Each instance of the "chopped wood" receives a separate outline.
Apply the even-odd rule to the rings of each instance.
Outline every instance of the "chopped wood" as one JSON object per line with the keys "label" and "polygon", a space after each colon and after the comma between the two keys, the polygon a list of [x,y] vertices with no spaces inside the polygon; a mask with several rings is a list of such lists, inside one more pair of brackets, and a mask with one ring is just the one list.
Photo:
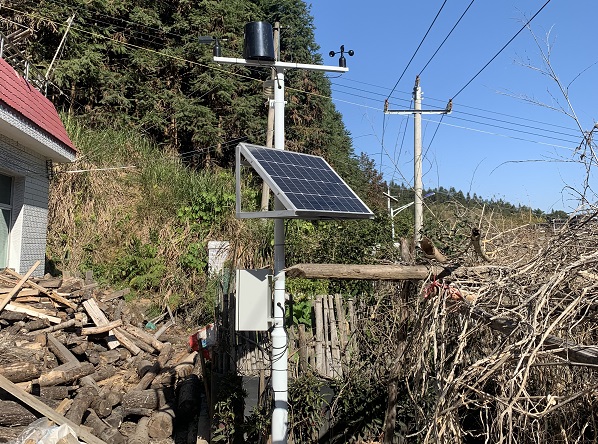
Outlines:
{"label": "chopped wood", "polygon": [[6,364],[0,365],[0,375],[2,375],[9,380],[14,383],[30,381],[41,376],[43,369],[43,365],[39,362],[13,362]]}
{"label": "chopped wood", "polygon": [[34,335],[53,332],[66,329],[77,325],[81,323],[75,319],[71,319],[69,320],[56,325],[52,326],[39,330],[37,330],[29,331],[29,334]]}
{"label": "chopped wood", "polygon": [[35,382],[41,386],[53,386],[72,382],[79,379],[84,376],[92,374],[95,370],[94,364],[85,362],[75,367],[63,368],[59,370],[55,369],[47,373],[43,373]]}
{"label": "chopped wood", "polygon": [[[157,339],[154,334],[128,323],[137,318],[128,313],[124,300],[119,300],[127,291],[108,293],[108,298],[117,302],[118,306],[112,304],[110,313],[96,298],[103,293],[93,281],[82,287],[77,279],[64,278],[60,291],[74,290],[69,293],[59,293],[40,284],[45,283],[55,288],[60,281],[24,279],[0,270],[1,288],[8,288],[0,296],[1,301],[12,291],[14,295],[0,312],[0,339],[9,338],[10,353],[0,363],[0,375],[14,385],[16,389],[0,390],[0,438],[5,425],[13,424],[15,430],[33,422],[35,415],[27,414],[29,405],[16,403],[11,397],[17,389],[27,394],[36,395],[48,411],[55,407],[54,413],[73,426],[73,430],[96,437],[96,441],[84,439],[80,433],[78,439],[89,444],[112,443],[124,443],[133,433],[126,415],[143,419],[142,424],[152,424],[153,435],[173,438],[175,400],[171,394],[166,404],[164,391],[173,392],[176,374],[179,379],[188,377],[193,371],[193,358],[198,353],[188,354],[185,334],[168,336],[177,345]],[[142,387],[149,393],[160,393],[152,401],[134,400],[137,387]],[[188,413],[196,407],[186,393],[183,402]],[[14,290],[19,280],[24,282],[18,294]],[[146,434],[140,429],[140,436],[149,439],[149,430],[146,426]],[[70,303],[60,303],[47,292]],[[173,325],[168,321],[161,332]],[[184,365],[185,371],[177,372]]]}
{"label": "chopped wood", "polygon": [[[39,265],[41,261],[37,260],[34,264],[27,272],[24,276],[22,276],[16,286],[5,296],[0,301],[0,311],[2,311],[6,306],[12,298],[14,296],[18,293],[23,286],[27,280]],[[9,272],[13,271],[7,268],[5,271]]]}
{"label": "chopped wood", "polygon": [[[109,323],[109,321],[106,316],[103,312],[99,307],[95,299],[91,298],[83,302],[83,306],[92,319],[96,326],[103,326]],[[109,334],[110,335],[107,339],[108,347],[112,349],[117,347],[121,344],[119,342],[115,337],[113,331],[110,331]]]}
{"label": "chopped wood", "polygon": [[88,335],[92,335],[105,333],[113,329],[122,325],[122,320],[118,319],[102,326],[90,327],[82,328],[79,333],[84,336]]}
{"label": "chopped wood", "polygon": [[6,310],[23,313],[27,314],[27,315],[47,320],[53,323],[58,324],[62,322],[62,319],[59,318],[50,314],[45,310],[37,309],[18,303],[14,302],[8,304],[4,307]]}
{"label": "chopped wood", "polygon": [[97,392],[93,387],[86,386],[79,389],[65,417],[74,423],[81,424],[84,415],[94,398],[97,394]]}
{"label": "chopped wood", "polygon": [[150,334],[146,332],[141,329],[130,324],[124,326],[125,331],[149,345],[160,352],[164,348],[164,343],[160,341]]}
{"label": "chopped wood", "polygon": [[18,399],[44,416],[60,425],[66,424],[73,429],[78,436],[88,444],[106,444],[106,442],[98,438],[84,429],[73,423],[57,412],[43,403],[32,395],[26,392],[4,377],[0,374],[0,388],[5,390]]}
{"label": "chopped wood", "polygon": [[143,390],[147,389],[152,382],[156,377],[160,371],[164,368],[166,364],[172,355],[173,349],[171,343],[165,343],[165,345],[151,369],[149,369],[146,373],[141,379],[139,383],[135,386],[134,390]]}
{"label": "chopped wood", "polygon": [[[25,297],[38,296],[39,294],[39,290],[33,289],[28,289],[22,288],[15,297],[15,299],[20,299],[21,297]],[[0,287],[0,294],[4,294],[8,293],[14,289],[14,287]]]}
{"label": "chopped wood", "polygon": [[134,433],[130,436],[128,440],[128,444],[149,444],[149,433],[148,426],[149,418],[145,417],[142,417],[137,424]]}
{"label": "chopped wood", "polygon": [[37,419],[37,417],[27,409],[17,402],[10,400],[0,400],[0,426],[7,426],[11,427],[29,424]]}
{"label": "chopped wood", "polygon": [[[28,280],[28,276],[26,275],[21,279],[25,279],[26,284],[33,288],[37,289],[42,293],[46,295],[57,302],[76,310],[78,305],[70,301],[59,295],[54,291],[41,286],[30,280]],[[20,276],[19,274],[11,270],[6,270],[11,274],[16,277]]]}
{"label": "chopped wood", "polygon": [[88,410],[87,416],[84,422],[85,425],[91,427],[94,434],[98,436],[107,442],[111,444],[124,444],[125,440],[124,436],[120,433],[116,427],[112,427],[108,425],[98,417],[98,415],[92,410]]}
{"label": "chopped wood", "polygon": [[79,360],[55,337],[50,333],[47,336],[47,343],[49,348],[54,354],[62,363],[67,364],[80,365]]}
{"label": "chopped wood", "polygon": [[59,288],[62,284],[63,281],[62,278],[41,278],[43,279],[38,279],[37,278],[36,283],[41,286],[48,289],[54,289]]}
{"label": "chopped wood", "polygon": [[164,395],[163,389],[147,389],[145,390],[136,390],[126,393],[123,397],[122,404],[125,409],[137,408],[141,408],[153,410],[160,408],[160,400]]}
{"label": "chopped wood", "polygon": [[119,328],[115,328],[113,331],[115,338],[119,341],[121,345],[127,349],[134,355],[141,353],[141,348],[132,340],[125,334],[123,330]]}

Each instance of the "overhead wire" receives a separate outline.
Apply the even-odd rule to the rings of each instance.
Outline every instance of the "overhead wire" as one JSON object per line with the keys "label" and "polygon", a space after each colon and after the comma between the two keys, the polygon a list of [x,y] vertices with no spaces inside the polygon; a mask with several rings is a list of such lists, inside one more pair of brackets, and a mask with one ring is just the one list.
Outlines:
{"label": "overhead wire", "polygon": [[547,0],[544,4],[524,25],[515,33],[491,59],[472,77],[457,93],[452,96],[452,101],[475,80],[507,47],[524,29],[526,29],[536,16],[549,4],[551,0]]}
{"label": "overhead wire", "polygon": [[[459,103],[459,108],[466,108],[487,113],[511,118],[535,123],[547,125],[545,121],[540,121],[510,114],[500,112],[493,110],[487,110],[483,108],[473,106]],[[345,76],[341,80],[348,82],[361,84],[385,90],[388,88],[367,82],[355,80]],[[552,123],[549,125],[553,128],[560,128],[573,131],[578,131],[568,127]],[[432,97],[427,97],[428,100],[435,101],[441,103],[446,104],[446,100]],[[386,93],[382,94],[367,90],[363,90],[386,98]],[[403,94],[411,96],[413,93],[402,91],[398,91]],[[397,100],[406,101],[408,100],[395,97],[390,97]],[[342,86],[335,82],[331,82],[332,85]],[[452,111],[457,113],[456,109]],[[464,111],[457,111],[460,112]]]}
{"label": "overhead wire", "polygon": [[421,70],[419,74],[420,78],[423,73],[427,67],[435,57],[445,43],[461,21],[472,5],[475,0],[471,0],[471,1],[465,10],[453,26],[447,35],[432,55],[428,61]]}
{"label": "overhead wire", "polygon": [[[414,59],[418,52],[428,35],[443,9],[447,2],[447,0],[444,0],[442,4],[428,28],[410,59],[406,66],[391,90],[391,91],[386,99],[386,101],[388,100],[402,79],[404,75]],[[386,113],[383,116],[382,128],[381,145],[384,146],[384,140],[386,125]]]}
{"label": "overhead wire", "polygon": [[391,90],[389,97],[390,97],[398,85],[407,70],[411,64],[411,63],[417,54],[436,21],[447,2],[447,0],[444,0],[440,8],[436,14],[432,22],[429,26],[426,32],[410,59],[402,73],[397,81]]}

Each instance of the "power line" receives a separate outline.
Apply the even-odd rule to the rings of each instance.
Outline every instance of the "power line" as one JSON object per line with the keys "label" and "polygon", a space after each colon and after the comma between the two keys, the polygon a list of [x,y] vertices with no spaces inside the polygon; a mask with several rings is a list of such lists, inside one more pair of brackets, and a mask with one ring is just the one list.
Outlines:
{"label": "power line", "polygon": [[436,50],[422,69],[419,74],[420,77],[439,51],[455,29],[468,11],[474,2],[476,0],[471,0],[471,1],[465,10],[459,18],[455,24],[441,43]]}
{"label": "power line", "polygon": [[[549,125],[545,122],[500,112],[488,110],[470,105],[459,104],[459,108],[466,108],[491,114],[496,115],[513,118],[519,120],[545,125]],[[385,90],[388,88],[382,86],[366,82],[355,80],[348,77],[343,77],[342,80],[344,81],[361,84]],[[570,127],[554,124],[550,124],[550,128],[560,128],[572,131],[577,132],[577,129],[573,129]],[[427,97],[427,99],[441,103],[446,104],[446,100],[434,98],[435,97]],[[368,92],[378,95],[382,97],[386,97],[386,93],[376,93],[372,91]],[[403,91],[398,91],[403,94],[411,96],[411,93]],[[346,87],[335,82],[331,82],[331,85],[341,86]],[[406,101],[408,100],[394,97],[397,100]],[[459,112],[464,113],[464,112],[453,109],[453,113]],[[484,118],[493,119],[489,117],[479,116]]]}
{"label": "power line", "polygon": [[447,0],[444,1],[441,6],[429,27],[413,54],[407,65],[403,71],[401,75],[393,87],[388,97],[390,97],[394,91],[412,62],[426,38],[447,2]]}
{"label": "power line", "polygon": [[[576,133],[567,133],[525,124],[505,120],[462,111],[454,110],[453,109],[452,118],[468,121],[474,123],[491,126],[511,131],[524,133],[546,138],[553,138],[556,140],[574,143],[569,140],[562,139],[546,135],[518,129],[514,128],[510,128],[499,125],[471,120],[463,118],[455,117],[454,114],[461,114],[491,121],[528,129],[533,129],[539,131],[553,134],[563,136],[575,137]],[[373,101],[377,99],[358,94],[354,94],[349,92],[332,89],[336,92]],[[368,92],[368,91],[361,89],[354,89],[360,91]],[[352,89],[343,85],[337,85],[345,88]],[[371,92],[371,94],[380,95],[379,93]]]}
{"label": "power line", "polygon": [[481,74],[492,61],[497,58],[508,45],[520,34],[543,9],[549,4],[551,0],[547,0],[546,2],[521,28],[489,61],[452,97],[453,101],[466,87],[474,81],[477,76]]}

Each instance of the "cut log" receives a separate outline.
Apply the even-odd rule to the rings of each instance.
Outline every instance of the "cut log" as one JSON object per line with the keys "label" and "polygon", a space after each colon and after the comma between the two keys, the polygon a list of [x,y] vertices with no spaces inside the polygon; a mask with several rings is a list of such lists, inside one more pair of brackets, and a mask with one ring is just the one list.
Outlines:
{"label": "cut log", "polygon": [[7,443],[20,442],[16,440],[18,439],[29,426],[29,424],[25,426],[4,427],[0,427],[0,435],[1,439],[0,442]]}
{"label": "cut log", "polygon": [[34,381],[42,387],[47,386],[52,386],[69,383],[91,374],[95,371],[95,367],[90,362],[84,362],[77,366],[59,370],[55,369],[47,373],[41,375],[38,380]]}
{"label": "cut log", "polygon": [[116,374],[116,369],[114,366],[108,365],[106,366],[102,366],[95,369],[97,370],[90,375],[96,382],[97,382],[105,380],[109,378],[110,378]]}
{"label": "cut log", "polygon": [[153,411],[149,418],[148,425],[148,433],[151,438],[164,439],[172,436],[174,419],[174,411],[170,404],[167,401],[167,392],[160,390],[156,392],[158,396],[159,410]]}
{"label": "cut log", "polygon": [[[0,300],[0,312],[4,309],[12,298],[19,292],[25,283],[31,275],[39,265],[41,261],[37,260],[34,264],[27,272],[23,277],[19,276],[20,280],[15,287]],[[13,271],[7,268],[5,271],[9,272]]]}
{"label": "cut log", "polygon": [[94,388],[85,386],[79,389],[75,397],[71,406],[65,416],[69,420],[76,424],[82,424],[82,418],[92,402],[95,396],[97,396],[97,392]]}
{"label": "cut log", "polygon": [[136,371],[140,379],[147,373],[147,371],[151,369],[153,365],[151,361],[144,359],[137,363]]}
{"label": "cut log", "polygon": [[36,283],[41,286],[48,289],[54,289],[59,288],[62,284],[62,278],[44,278],[36,280]]}
{"label": "cut log", "polygon": [[[83,306],[89,315],[92,319],[96,326],[103,326],[109,323],[109,321],[103,311],[98,307],[96,300],[92,298],[83,302]],[[107,340],[108,346],[110,349],[114,349],[120,345],[118,340],[114,336],[113,331],[110,331]]]}
{"label": "cut log", "polygon": [[124,436],[119,432],[117,428],[108,425],[98,417],[98,415],[92,410],[88,409],[86,418],[84,424],[92,429],[93,433],[100,438],[111,444],[123,444],[126,442]]}
{"label": "cut log", "polygon": [[47,336],[47,343],[48,347],[52,352],[58,359],[58,360],[64,364],[71,364],[75,366],[80,364],[79,360],[55,337],[50,333]]}
{"label": "cut log", "polygon": [[[34,289],[28,289],[22,288],[18,293],[16,296],[14,296],[15,299],[23,297],[32,297],[37,296],[39,295],[39,291]],[[4,294],[8,293],[13,290],[13,287],[0,287],[0,294]]]}
{"label": "cut log", "polygon": [[12,427],[16,426],[27,425],[36,420],[38,418],[26,408],[14,401],[8,400],[0,400],[0,426],[7,426]]}
{"label": "cut log", "polygon": [[135,430],[131,436],[129,436],[127,443],[130,444],[149,444],[149,433],[148,426],[149,418],[142,417],[137,424]]}
{"label": "cut log", "polygon": [[[138,345],[133,339],[126,334],[124,330],[116,327],[113,331],[114,335],[118,340],[122,346],[129,350],[134,356],[142,352],[141,344]],[[149,351],[150,353],[154,351],[150,347]]]}
{"label": "cut log", "polygon": [[26,323],[22,328],[22,330],[26,331],[26,332],[38,330],[46,328],[50,325],[50,322],[46,319],[37,319]]}
{"label": "cut log", "polygon": [[65,329],[76,326],[79,322],[75,319],[71,319],[69,320],[56,325],[52,326],[39,330],[37,330],[29,331],[29,334],[34,335],[44,333],[49,333]]}
{"label": "cut log", "polygon": [[164,347],[160,353],[155,363],[141,379],[139,383],[135,386],[134,390],[143,390],[147,389],[152,382],[164,367],[172,355],[173,349],[172,345],[166,342]]}
{"label": "cut log", "polygon": [[141,329],[130,324],[124,326],[125,331],[131,335],[139,339],[152,347],[156,350],[160,351],[164,348],[164,343],[159,341],[152,335],[146,332]]}
{"label": "cut log", "polygon": [[135,407],[154,410],[160,408],[160,399],[164,397],[163,389],[147,389],[145,390],[136,390],[126,393],[123,397],[122,404],[125,409],[135,408]]}
{"label": "cut log", "polygon": [[83,328],[79,331],[82,336],[99,334],[105,333],[113,329],[122,325],[122,320],[118,319],[118,320],[110,322],[107,324],[102,326],[90,327]]}
{"label": "cut log", "polygon": [[0,374],[0,387],[8,392],[27,405],[54,422],[59,425],[66,424],[73,429],[79,438],[89,444],[106,444],[106,442],[98,438],[77,425],[68,420],[51,408],[46,405],[41,401],[23,390],[2,376]]}
{"label": "cut log", "polygon": [[46,399],[58,400],[62,400],[70,396],[70,392],[75,389],[71,386],[56,386],[40,387],[36,385],[32,387],[31,394]]}
{"label": "cut log", "polygon": [[43,363],[37,362],[14,362],[0,366],[0,374],[13,383],[26,382],[39,378],[43,370]]}
{"label": "cut log", "polygon": [[164,410],[154,411],[149,418],[148,423],[148,433],[151,438],[160,439],[164,439],[172,436],[173,428],[174,413],[172,409],[169,408]]}

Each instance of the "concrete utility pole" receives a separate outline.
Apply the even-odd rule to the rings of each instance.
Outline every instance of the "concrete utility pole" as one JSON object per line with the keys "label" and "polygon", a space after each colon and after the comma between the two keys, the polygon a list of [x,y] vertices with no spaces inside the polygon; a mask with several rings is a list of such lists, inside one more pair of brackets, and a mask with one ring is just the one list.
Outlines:
{"label": "concrete utility pole", "polygon": [[422,160],[421,114],[449,114],[452,110],[452,101],[448,102],[447,107],[443,110],[422,110],[421,106],[422,102],[422,93],[420,85],[420,79],[417,75],[413,92],[414,106],[414,110],[388,110],[388,101],[386,101],[384,110],[385,114],[414,114],[414,217],[414,245],[418,246],[421,239],[421,232],[423,225],[423,201]]}

